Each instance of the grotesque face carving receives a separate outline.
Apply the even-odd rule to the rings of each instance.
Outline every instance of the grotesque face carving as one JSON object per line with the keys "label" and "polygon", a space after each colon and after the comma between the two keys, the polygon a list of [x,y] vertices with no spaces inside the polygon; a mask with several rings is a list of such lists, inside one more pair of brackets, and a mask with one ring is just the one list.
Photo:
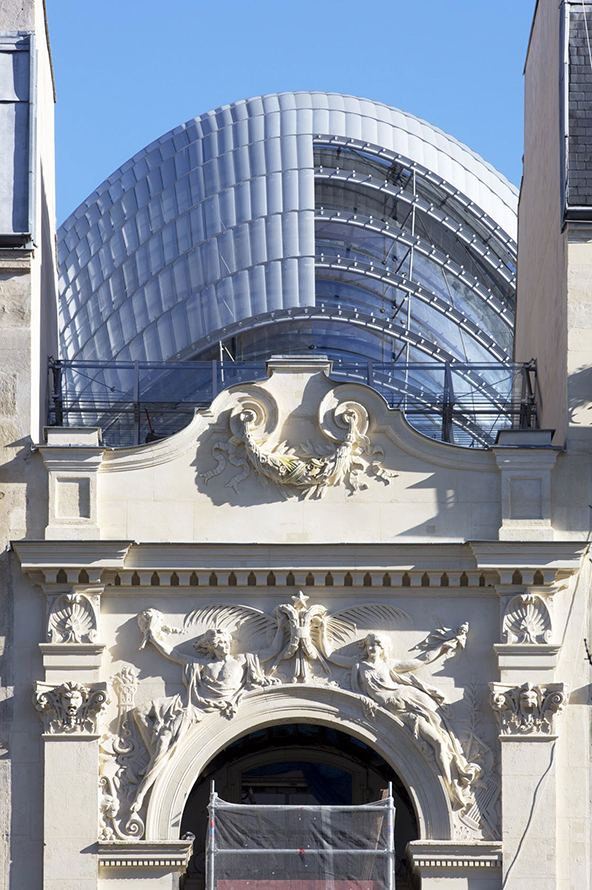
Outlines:
{"label": "grotesque face carving", "polygon": [[77,722],[80,716],[80,711],[84,704],[85,700],[84,688],[78,684],[66,683],[60,688],[60,702],[67,722],[70,726]]}
{"label": "grotesque face carving", "polygon": [[522,714],[527,717],[531,717],[538,710],[538,697],[537,692],[529,682],[521,688],[519,698],[519,707]]}

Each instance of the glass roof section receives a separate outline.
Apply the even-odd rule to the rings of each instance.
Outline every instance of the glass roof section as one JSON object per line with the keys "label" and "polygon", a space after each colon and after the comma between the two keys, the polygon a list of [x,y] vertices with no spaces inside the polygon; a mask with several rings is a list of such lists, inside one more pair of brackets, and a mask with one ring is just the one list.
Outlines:
{"label": "glass roof section", "polygon": [[515,302],[516,190],[494,169],[465,146],[424,121],[379,103],[332,93],[300,92],[259,97],[220,108],[185,123],[139,152],[102,184],[58,230],[63,360],[170,361],[199,360],[226,355],[238,361],[260,361],[272,353],[317,349],[335,360],[488,362],[511,361]]}

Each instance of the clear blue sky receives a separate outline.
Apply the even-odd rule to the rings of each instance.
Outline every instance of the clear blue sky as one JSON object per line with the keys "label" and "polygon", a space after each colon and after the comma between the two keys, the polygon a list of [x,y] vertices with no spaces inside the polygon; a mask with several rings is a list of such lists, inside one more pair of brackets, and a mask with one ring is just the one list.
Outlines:
{"label": "clear blue sky", "polygon": [[225,103],[260,94],[285,90],[316,89],[356,94],[400,107],[430,121],[469,145],[516,184],[520,184],[522,147],[523,67],[535,0],[335,0],[210,0],[47,0],[57,93],[56,124],[58,222],[62,222],[108,175],[146,144],[186,120]]}

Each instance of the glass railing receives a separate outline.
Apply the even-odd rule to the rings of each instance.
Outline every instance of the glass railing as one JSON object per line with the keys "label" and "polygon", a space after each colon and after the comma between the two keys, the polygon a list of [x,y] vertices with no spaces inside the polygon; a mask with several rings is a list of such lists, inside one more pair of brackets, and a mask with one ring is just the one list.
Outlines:
{"label": "glass railing", "polygon": [[[52,359],[49,364],[50,380],[50,398],[48,421],[50,426],[100,426],[104,445],[122,447],[142,444],[172,435],[188,424],[197,409],[207,407],[222,390],[234,385],[266,379],[266,362],[215,361],[189,362],[137,362],[61,361]],[[466,447],[488,447],[494,443],[498,432],[506,428],[537,428],[537,383],[535,363],[471,363],[449,362],[379,363],[367,361],[347,362],[334,361],[331,378],[338,382],[355,381],[373,388],[383,396],[389,407],[401,410],[410,424],[428,437]]]}

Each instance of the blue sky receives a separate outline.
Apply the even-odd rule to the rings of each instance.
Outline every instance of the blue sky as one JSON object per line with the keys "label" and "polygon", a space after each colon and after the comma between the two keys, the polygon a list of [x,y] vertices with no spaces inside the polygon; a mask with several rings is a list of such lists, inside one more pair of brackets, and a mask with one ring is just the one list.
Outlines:
{"label": "blue sky", "polygon": [[522,148],[523,68],[535,0],[375,0],[371,4],[352,0],[242,0],[167,0],[46,0],[57,90],[56,131],[58,219],[60,223],[109,175],[139,149],[178,124],[225,103],[255,95],[285,90],[317,89],[350,93],[395,105],[430,121],[469,145],[516,184],[520,185]]}

